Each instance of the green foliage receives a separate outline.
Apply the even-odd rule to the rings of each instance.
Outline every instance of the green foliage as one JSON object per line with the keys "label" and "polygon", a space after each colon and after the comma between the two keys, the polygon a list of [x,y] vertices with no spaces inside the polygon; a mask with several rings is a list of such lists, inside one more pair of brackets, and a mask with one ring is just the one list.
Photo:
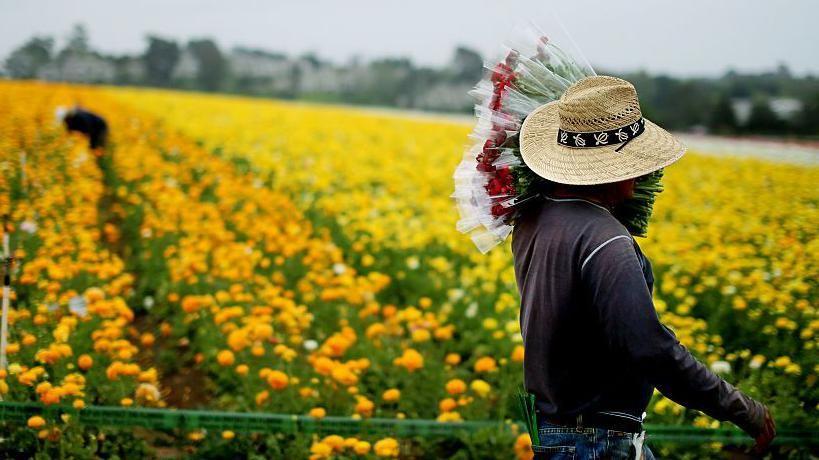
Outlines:
{"label": "green foliage", "polygon": [[642,237],[646,236],[650,218],[652,213],[656,195],[661,192],[663,188],[660,182],[664,171],[661,169],[638,178],[635,183],[633,196],[619,205],[614,211],[614,215],[626,228],[632,235]]}
{"label": "green foliage", "polygon": [[39,70],[51,60],[53,51],[54,41],[52,37],[33,37],[20,47],[13,51],[8,57],[5,62],[5,68],[11,78],[24,79],[34,78]]}
{"label": "green foliage", "polygon": [[174,41],[165,39],[155,36],[149,36],[148,41],[149,45],[144,57],[146,76],[146,83],[157,86],[170,86],[171,82],[171,76],[180,56],[180,52],[178,44]]}

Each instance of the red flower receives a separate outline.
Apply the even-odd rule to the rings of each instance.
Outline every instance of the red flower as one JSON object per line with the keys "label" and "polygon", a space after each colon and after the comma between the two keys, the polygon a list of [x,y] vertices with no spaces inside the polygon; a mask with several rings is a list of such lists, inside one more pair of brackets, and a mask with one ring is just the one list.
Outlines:
{"label": "red flower", "polygon": [[505,207],[503,205],[498,203],[498,204],[493,205],[492,209],[491,207],[491,212],[493,216],[498,217],[502,216],[508,213],[513,209]]}

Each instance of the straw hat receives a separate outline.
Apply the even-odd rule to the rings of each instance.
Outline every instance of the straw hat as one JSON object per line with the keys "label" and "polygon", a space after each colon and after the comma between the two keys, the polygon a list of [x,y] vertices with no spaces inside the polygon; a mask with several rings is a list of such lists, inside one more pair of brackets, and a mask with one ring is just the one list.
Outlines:
{"label": "straw hat", "polygon": [[524,119],[520,133],[520,148],[523,160],[536,174],[551,181],[565,184],[584,185],[608,183],[638,177],[660,169],[678,160],[685,153],[685,147],[668,132],[642,117],[636,91],[632,84],[624,80],[608,76],[591,76],[578,81],[570,87],[560,99],[538,107]]}

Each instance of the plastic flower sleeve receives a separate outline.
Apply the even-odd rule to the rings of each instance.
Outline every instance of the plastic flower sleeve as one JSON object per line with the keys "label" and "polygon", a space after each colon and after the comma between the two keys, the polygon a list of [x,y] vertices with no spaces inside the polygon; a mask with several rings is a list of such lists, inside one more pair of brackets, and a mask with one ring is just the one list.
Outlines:
{"label": "plastic flower sleeve", "polygon": [[525,208],[541,200],[540,189],[542,182],[522,161],[518,144],[519,131],[524,118],[539,106],[557,100],[570,85],[580,79],[595,74],[588,65],[579,63],[533,26],[517,30],[520,38],[510,41],[503,50],[503,57],[486,63],[486,74],[469,93],[478,102],[475,106],[476,125],[469,136],[472,142],[467,148],[463,159],[453,174],[455,189],[452,195],[460,216],[456,226],[459,231],[469,235],[480,251],[485,253],[505,240],[511,232],[515,221]]}

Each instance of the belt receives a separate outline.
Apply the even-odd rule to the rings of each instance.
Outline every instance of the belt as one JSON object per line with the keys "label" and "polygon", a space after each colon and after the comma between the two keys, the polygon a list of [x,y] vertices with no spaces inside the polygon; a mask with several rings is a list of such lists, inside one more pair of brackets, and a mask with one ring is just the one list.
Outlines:
{"label": "belt", "polygon": [[593,413],[588,413],[575,416],[563,416],[559,415],[543,416],[544,420],[548,423],[567,427],[580,429],[585,428],[597,428],[624,432],[629,433],[639,433],[643,431],[642,421],[637,417],[630,414],[615,412],[597,412]]}

